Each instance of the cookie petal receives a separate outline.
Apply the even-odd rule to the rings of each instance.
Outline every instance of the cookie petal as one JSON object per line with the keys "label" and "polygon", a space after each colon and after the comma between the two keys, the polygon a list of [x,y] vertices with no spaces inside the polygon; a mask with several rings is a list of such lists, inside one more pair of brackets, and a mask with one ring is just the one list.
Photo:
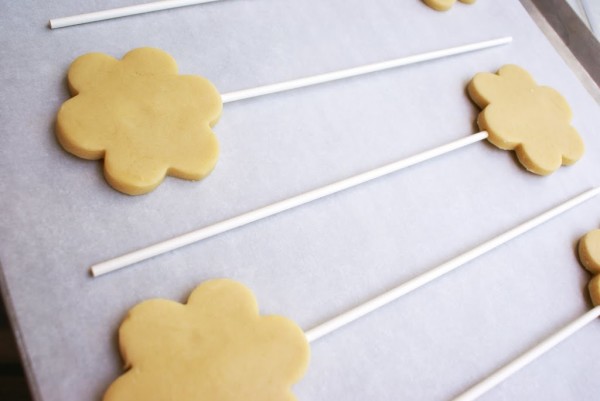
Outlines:
{"label": "cookie petal", "polygon": [[440,11],[446,11],[448,10],[455,4],[456,0],[423,0],[425,4],[434,9]]}
{"label": "cookie petal", "polygon": [[588,286],[588,287],[590,294],[591,299],[594,306],[600,306],[600,275],[596,275],[590,282]]}
{"label": "cookie petal", "polygon": [[122,60],[123,66],[128,70],[133,73],[141,75],[174,75],[178,73],[178,68],[176,62],[171,55],[157,48],[144,47],[135,49],[125,54]]}
{"label": "cookie petal", "polygon": [[596,274],[600,274],[600,228],[595,230],[591,231],[581,238],[579,242],[578,249],[580,260],[585,268],[592,273]]}
{"label": "cookie petal", "polygon": [[67,78],[70,91],[73,97],[83,90],[91,90],[101,84],[113,69],[118,62],[115,58],[102,53],[88,53],[77,58],[71,65],[69,69]]}

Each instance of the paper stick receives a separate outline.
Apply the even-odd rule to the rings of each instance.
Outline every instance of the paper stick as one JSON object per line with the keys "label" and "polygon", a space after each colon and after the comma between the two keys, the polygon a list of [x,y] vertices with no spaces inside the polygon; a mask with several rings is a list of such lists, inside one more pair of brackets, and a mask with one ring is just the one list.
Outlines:
{"label": "paper stick", "polygon": [[319,84],[362,75],[408,65],[475,51],[507,44],[512,41],[512,37],[502,37],[491,40],[473,43],[450,48],[423,53],[391,60],[323,74],[254,88],[227,93],[221,95],[222,103],[227,103],[261,96]]}
{"label": "paper stick", "polygon": [[476,399],[496,386],[512,375],[520,370],[566,339],[591,322],[600,317],[600,306],[597,306],[572,322],[533,348],[526,352],[467,391],[454,399],[454,401],[470,401]]}
{"label": "paper stick", "polygon": [[140,14],[200,4],[213,2],[221,0],[165,0],[155,2],[119,8],[100,11],[66,17],[51,19],[49,22],[50,29],[54,29],[111,19]]}
{"label": "paper stick", "polygon": [[[95,277],[108,273],[149,258],[250,223],[326,196],[404,168],[487,138],[487,133],[481,132],[471,136],[409,158],[312,191],[233,218],[216,224],[148,247],[98,264],[91,267],[91,273]],[[234,92],[222,95],[222,99],[224,103],[303,87],[382,70],[408,64],[499,45],[509,43],[513,38],[505,37],[497,39],[461,46],[379,63],[354,68],[251,89]]]}
{"label": "paper stick", "polygon": [[498,236],[452,259],[425,273],[418,276],[399,286],[376,297],[316,327],[305,333],[309,342],[314,341],[339,328],[382,307],[448,273],[520,235],[600,194],[600,186],[585,192]]}
{"label": "paper stick", "polygon": [[123,268],[135,263],[216,235],[305,204],[324,197],[403,169],[483,140],[488,136],[487,132],[483,131],[464,138],[375,169],[357,175],[267,206],[246,213],[232,218],[147,247],[92,266],[91,273],[95,277]]}

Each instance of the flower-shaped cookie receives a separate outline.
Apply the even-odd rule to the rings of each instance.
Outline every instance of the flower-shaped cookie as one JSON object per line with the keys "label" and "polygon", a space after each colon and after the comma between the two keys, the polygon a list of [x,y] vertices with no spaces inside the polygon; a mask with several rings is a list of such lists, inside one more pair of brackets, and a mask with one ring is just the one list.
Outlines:
{"label": "flower-shaped cookie", "polygon": [[64,103],[58,113],[56,127],[58,140],[67,151],[84,159],[95,160],[104,158],[104,172],[107,182],[116,189],[127,194],[136,195],[149,192],[159,185],[166,175],[192,180],[202,179],[212,171],[218,158],[218,143],[211,127],[218,121],[222,108],[221,96],[209,81],[199,76],[179,75],[175,60],[162,50],[151,48],[140,48],[128,52],[121,61],[101,53],[91,53],[79,57],[71,64],[68,74],[68,84],[73,97]]}
{"label": "flower-shaped cookie", "polygon": [[580,260],[584,267],[593,274],[595,274],[588,286],[593,304],[596,306],[600,306],[600,230],[596,229],[586,234],[579,242],[579,252]]}
{"label": "flower-shaped cookie", "polygon": [[[425,4],[434,9],[440,11],[444,11],[448,10],[455,4],[457,0],[423,0]],[[474,3],[477,0],[458,0],[463,3],[470,4]]]}
{"label": "flower-shaped cookie", "polygon": [[483,110],[478,117],[478,126],[489,133],[489,141],[501,149],[515,150],[519,160],[529,171],[541,175],[547,175],[557,170],[560,166],[575,163],[584,153],[584,145],[576,130],[570,124],[572,114],[569,106],[563,97],[552,88],[537,85],[528,72],[515,65],[504,65],[497,74],[485,73],[477,74],[468,85],[468,92],[473,101]]}
{"label": "flower-shaped cookie", "polygon": [[128,371],[113,382],[105,394],[103,401],[158,401],[173,400],[182,401],[199,400],[222,401],[291,401],[296,399],[289,387],[302,377],[308,365],[309,348],[305,335],[296,324],[282,316],[259,316],[257,302],[249,289],[232,280],[220,279],[204,282],[193,291],[186,305],[163,299],[148,300],[132,308],[119,329],[120,349]]}

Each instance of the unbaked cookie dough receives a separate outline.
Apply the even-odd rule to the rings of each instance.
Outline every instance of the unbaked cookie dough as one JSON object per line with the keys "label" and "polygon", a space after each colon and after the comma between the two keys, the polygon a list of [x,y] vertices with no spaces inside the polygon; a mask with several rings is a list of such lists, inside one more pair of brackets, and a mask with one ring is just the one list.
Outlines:
{"label": "unbaked cookie dough", "polygon": [[239,283],[226,279],[209,280],[197,287],[190,296],[186,305],[163,299],[156,299],[143,302],[131,309],[119,329],[119,346],[128,371],[113,382],[105,394],[102,401],[162,401],[166,400],[255,401],[290,401],[297,400],[289,388],[302,377],[307,367],[309,358],[309,346],[303,331],[293,322],[281,316],[259,316],[257,303],[251,291]]}
{"label": "unbaked cookie dough", "polygon": [[[440,11],[446,11],[450,9],[456,2],[456,0],[423,0],[425,4],[434,9]],[[458,0],[463,3],[470,4],[474,3],[477,0]]]}
{"label": "unbaked cookie dough", "polygon": [[92,53],[81,56],[72,63],[68,72],[68,83],[72,97],[63,104],[58,113],[56,127],[58,141],[69,152],[84,159],[95,160],[104,158],[104,174],[108,183],[114,188],[129,195],[137,195],[149,192],[159,185],[166,175],[192,180],[202,179],[211,172],[217,161],[219,150],[217,139],[211,129],[220,117],[222,106],[220,94],[209,81],[199,76],[179,75],[175,60],[164,51],[153,48],[139,48],[128,52],[121,61],[101,53]]}
{"label": "unbaked cookie dough", "polygon": [[596,306],[600,305],[600,230],[596,229],[586,234],[579,242],[578,250],[581,263],[587,270],[596,275],[590,282],[588,287],[593,304]]}
{"label": "unbaked cookie dough", "polygon": [[537,85],[528,72],[515,65],[504,65],[497,74],[487,73],[478,73],[468,85],[468,92],[473,101],[484,110],[478,115],[478,126],[489,133],[489,141],[501,149],[515,150],[518,158],[528,171],[541,175],[551,174],[562,165],[569,165],[577,161],[584,153],[584,145],[578,133],[570,124],[572,117],[571,109],[564,98],[552,88]]}

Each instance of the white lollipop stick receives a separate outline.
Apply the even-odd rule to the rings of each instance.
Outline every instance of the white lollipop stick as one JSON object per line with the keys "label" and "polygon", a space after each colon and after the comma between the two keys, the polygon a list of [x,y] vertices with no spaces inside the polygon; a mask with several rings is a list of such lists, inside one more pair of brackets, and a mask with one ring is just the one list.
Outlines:
{"label": "white lollipop stick", "polygon": [[448,273],[524,233],[600,194],[600,186],[583,193],[500,235],[448,261],[429,271],[346,312],[310,330],[305,332],[307,338],[309,342],[315,341],[323,336],[372,312]]}
{"label": "white lollipop stick", "polygon": [[502,37],[496,39],[468,44],[450,48],[433,51],[400,58],[383,62],[366,65],[348,69],[279,83],[227,93],[221,95],[222,102],[226,103],[290,90],[324,83],[371,73],[432,60],[494,47],[507,44],[512,41],[512,37]]}
{"label": "white lollipop stick", "polygon": [[92,266],[91,273],[95,277],[123,268],[138,262],[222,233],[279,213],[344,190],[422,162],[450,152],[452,151],[483,140],[489,135],[484,131],[407,158],[354,176],[328,185],[235,217],[144,248],[118,257]]}
{"label": "white lollipop stick", "polygon": [[476,399],[499,384],[506,379],[523,368],[548,351],[591,322],[600,317],[600,305],[596,307],[569,324],[539,344],[491,375],[487,378],[453,400],[454,401],[471,401]]}
{"label": "white lollipop stick", "polygon": [[[117,270],[132,264],[250,223],[343,190],[421,162],[487,138],[488,134],[484,131],[386,166],[341,181],[233,218],[148,247],[92,266],[91,273],[95,277]],[[513,40],[510,36],[431,52],[388,61],[310,77],[244,90],[223,94],[221,99],[225,103],[290,90],[383,70],[409,64],[482,49],[509,43]]]}
{"label": "white lollipop stick", "polygon": [[218,1],[220,0],[165,0],[156,2],[100,11],[66,17],[51,19],[49,23],[50,28],[53,29],[88,23],[105,20],[140,14],[188,6]]}

